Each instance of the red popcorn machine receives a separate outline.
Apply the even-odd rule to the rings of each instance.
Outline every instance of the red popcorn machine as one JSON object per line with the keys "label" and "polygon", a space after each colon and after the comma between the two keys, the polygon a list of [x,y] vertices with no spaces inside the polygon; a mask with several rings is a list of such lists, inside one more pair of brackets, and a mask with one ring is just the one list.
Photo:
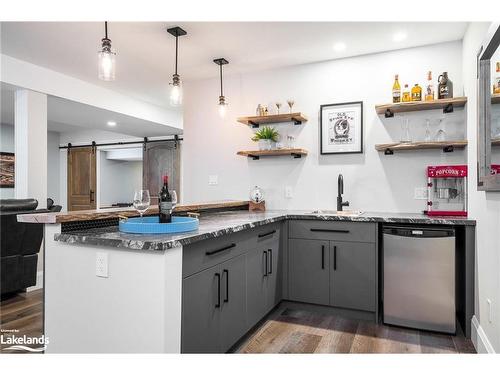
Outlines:
{"label": "red popcorn machine", "polygon": [[467,216],[467,165],[456,165],[452,166],[427,166],[428,188],[428,204],[427,215],[432,216]]}

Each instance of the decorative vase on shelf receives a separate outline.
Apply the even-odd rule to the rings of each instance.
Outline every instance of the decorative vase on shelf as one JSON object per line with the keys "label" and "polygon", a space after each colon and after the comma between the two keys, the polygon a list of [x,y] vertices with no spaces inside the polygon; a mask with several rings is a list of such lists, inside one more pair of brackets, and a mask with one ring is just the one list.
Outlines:
{"label": "decorative vase on shelf", "polygon": [[259,149],[259,150],[264,151],[272,150],[272,140],[270,139],[262,139],[258,141]]}

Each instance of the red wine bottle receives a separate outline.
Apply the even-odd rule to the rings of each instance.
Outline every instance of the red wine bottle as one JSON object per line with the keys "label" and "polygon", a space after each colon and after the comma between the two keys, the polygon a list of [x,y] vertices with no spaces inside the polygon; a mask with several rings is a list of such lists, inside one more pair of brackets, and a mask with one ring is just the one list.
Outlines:
{"label": "red wine bottle", "polygon": [[170,223],[172,220],[172,197],[168,189],[168,177],[166,174],[163,178],[163,186],[159,193],[159,223]]}

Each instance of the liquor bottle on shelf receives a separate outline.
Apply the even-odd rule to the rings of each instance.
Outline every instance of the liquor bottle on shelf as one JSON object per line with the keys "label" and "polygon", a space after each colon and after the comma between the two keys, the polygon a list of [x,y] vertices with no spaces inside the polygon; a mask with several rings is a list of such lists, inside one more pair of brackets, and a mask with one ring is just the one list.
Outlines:
{"label": "liquor bottle on shelf", "polygon": [[395,78],[395,79],[392,90],[393,103],[399,103],[401,100],[401,87],[398,80],[398,76],[396,73]]}
{"label": "liquor bottle on shelf", "polygon": [[402,102],[409,102],[411,101],[411,97],[410,90],[408,87],[408,84],[405,84],[404,87],[402,95]]}
{"label": "liquor bottle on shelf", "polygon": [[427,77],[427,82],[425,96],[425,101],[433,101],[434,99],[434,85],[432,81],[432,73],[433,72],[429,71]]}
{"label": "liquor bottle on shelf", "polygon": [[414,101],[421,101],[422,99],[422,88],[417,84],[412,88],[411,93],[411,100]]}
{"label": "liquor bottle on shelf", "polygon": [[453,85],[452,81],[448,78],[448,74],[447,72],[443,72],[443,74],[438,77],[438,99],[442,99],[453,98]]}
{"label": "liquor bottle on shelf", "polygon": [[497,62],[496,65],[496,73],[494,82],[493,87],[493,94],[498,95],[500,94],[500,62]]}
{"label": "liquor bottle on shelf", "polygon": [[166,174],[163,178],[163,186],[159,193],[159,223],[170,223],[172,220],[172,197],[168,189],[168,177]]}

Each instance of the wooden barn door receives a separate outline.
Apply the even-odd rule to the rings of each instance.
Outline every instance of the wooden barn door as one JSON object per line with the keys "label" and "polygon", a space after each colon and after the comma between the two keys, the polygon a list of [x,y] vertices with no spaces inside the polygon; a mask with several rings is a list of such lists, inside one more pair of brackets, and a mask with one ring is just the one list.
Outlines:
{"label": "wooden barn door", "polygon": [[75,211],[96,209],[96,151],[95,147],[84,147],[80,148],[68,148],[68,169],[67,173],[68,203],[68,211]]}

